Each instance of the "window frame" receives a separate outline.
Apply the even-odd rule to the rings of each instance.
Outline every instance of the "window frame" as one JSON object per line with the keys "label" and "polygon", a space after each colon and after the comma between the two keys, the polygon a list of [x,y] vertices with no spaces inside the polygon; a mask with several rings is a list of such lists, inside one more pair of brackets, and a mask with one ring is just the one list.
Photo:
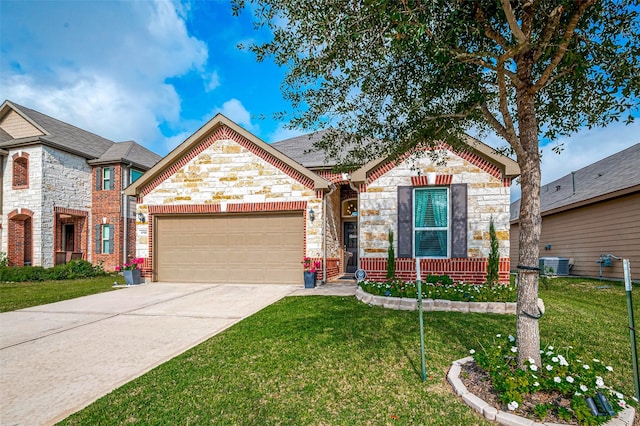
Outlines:
{"label": "window frame", "polygon": [[[412,196],[412,219],[411,223],[412,231],[412,246],[413,250],[412,257],[420,259],[424,258],[435,259],[446,259],[451,258],[452,248],[452,196],[450,186],[430,186],[428,187],[413,187]],[[421,227],[416,227],[416,202],[417,198],[416,193],[433,191],[435,190],[442,191],[443,189],[446,193],[447,213],[447,225],[438,227],[437,226]],[[418,245],[416,240],[417,232],[424,231],[442,231],[446,231],[446,250],[445,254],[436,256],[432,255],[423,256],[418,254]]]}
{"label": "window frame", "polygon": [[[106,254],[112,253],[112,249],[111,244],[112,238],[110,235],[111,228],[109,224],[101,224],[101,228],[100,249],[101,253]],[[107,248],[105,251],[105,244],[107,244]]]}
{"label": "window frame", "polygon": [[[112,182],[113,178],[111,168],[109,167],[103,167],[101,173],[101,189],[104,190],[111,190],[112,188]],[[105,174],[109,174],[108,178],[105,178]]]}

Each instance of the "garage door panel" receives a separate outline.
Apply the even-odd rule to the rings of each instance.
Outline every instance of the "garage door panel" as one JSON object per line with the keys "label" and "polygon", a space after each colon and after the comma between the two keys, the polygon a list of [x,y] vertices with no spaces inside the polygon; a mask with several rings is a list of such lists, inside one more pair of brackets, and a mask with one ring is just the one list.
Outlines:
{"label": "garage door panel", "polygon": [[300,262],[304,248],[304,226],[302,212],[295,213],[194,216],[161,216],[156,219],[154,242],[154,263],[158,280],[180,282],[249,283],[300,283],[302,274]]}

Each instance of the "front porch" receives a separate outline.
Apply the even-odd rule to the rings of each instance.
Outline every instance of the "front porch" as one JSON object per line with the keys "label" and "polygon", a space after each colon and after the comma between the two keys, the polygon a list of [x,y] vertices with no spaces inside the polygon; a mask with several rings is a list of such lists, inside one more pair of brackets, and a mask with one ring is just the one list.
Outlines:
{"label": "front porch", "polygon": [[55,207],[54,210],[54,265],[59,265],[64,264],[72,260],[81,259],[87,260],[88,246],[88,212],[78,210]]}

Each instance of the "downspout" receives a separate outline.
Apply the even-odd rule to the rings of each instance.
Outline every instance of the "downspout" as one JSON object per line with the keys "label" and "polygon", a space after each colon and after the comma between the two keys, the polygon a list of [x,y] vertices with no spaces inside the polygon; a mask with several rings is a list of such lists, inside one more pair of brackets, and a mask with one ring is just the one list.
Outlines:
{"label": "downspout", "polygon": [[123,181],[126,183],[122,188],[121,193],[123,198],[122,200],[124,208],[123,209],[124,218],[123,247],[123,264],[127,263],[128,259],[128,249],[127,245],[128,239],[128,227],[129,207],[128,198],[123,189],[130,185],[130,168],[132,167],[132,163],[129,163],[129,168],[125,169],[126,171]]}
{"label": "downspout", "polygon": [[332,183],[330,186],[330,191],[324,195],[323,200],[323,254],[323,279],[322,281],[323,285],[327,283],[327,234],[326,230],[327,226],[327,198],[336,190],[337,186]]}

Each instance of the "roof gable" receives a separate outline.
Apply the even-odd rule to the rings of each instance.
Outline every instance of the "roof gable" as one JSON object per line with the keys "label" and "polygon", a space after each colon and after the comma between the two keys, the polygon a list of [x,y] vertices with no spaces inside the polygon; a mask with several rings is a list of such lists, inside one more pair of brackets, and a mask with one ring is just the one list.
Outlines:
{"label": "roof gable", "polygon": [[[431,149],[435,150],[444,149],[451,152],[495,177],[499,179],[509,180],[518,176],[520,172],[518,164],[513,160],[503,155],[496,153],[493,148],[473,138],[468,137],[468,150],[457,150],[444,143]],[[398,164],[406,159],[411,154],[407,154],[405,157],[395,160],[387,158],[382,158],[374,160],[366,164],[359,169],[353,172],[351,179],[355,183],[367,183],[376,179],[380,176],[393,168]]]}
{"label": "roof gable", "polygon": [[0,141],[0,147],[5,148],[36,143],[41,143],[74,153],[89,159],[98,158],[112,146],[115,142],[33,110],[9,101],[5,101],[0,108],[0,120],[17,114],[25,122],[30,124],[32,128],[38,130],[39,134],[33,130],[29,132],[12,134],[4,129],[13,139]]}
{"label": "roof gable", "polygon": [[42,136],[45,135],[45,131],[23,115],[13,109],[9,109],[2,117],[0,120],[0,128],[9,135],[11,139],[17,139],[21,138]]}
{"label": "roof gable", "polygon": [[230,139],[310,188],[321,190],[328,189],[329,182],[312,172],[255,136],[221,114],[218,114],[177,147],[129,187],[125,191],[127,195],[143,196],[151,191],[158,185],[174,174],[187,163],[218,140],[225,139]]}

